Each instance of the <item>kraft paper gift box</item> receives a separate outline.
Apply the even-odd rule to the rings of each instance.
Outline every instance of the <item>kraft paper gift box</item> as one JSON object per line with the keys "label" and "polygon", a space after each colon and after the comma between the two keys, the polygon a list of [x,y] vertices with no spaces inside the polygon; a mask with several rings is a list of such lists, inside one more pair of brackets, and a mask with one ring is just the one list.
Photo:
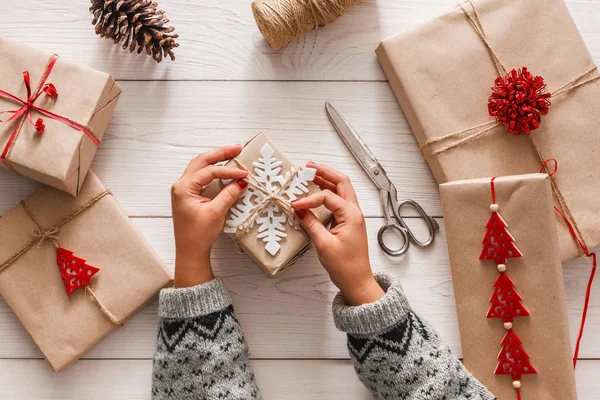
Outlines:
{"label": "kraft paper gift box", "polygon": [[[529,174],[497,178],[495,182],[496,202],[499,206],[499,212],[523,257],[506,259],[506,273],[515,284],[514,288],[522,298],[522,303],[531,316],[514,318],[513,330],[523,342],[522,347],[530,357],[530,362],[538,370],[536,375],[523,375],[521,393],[523,400],[576,400],[576,393],[562,269],[552,201],[550,178],[545,174]],[[443,210],[464,360],[466,367],[501,400],[511,400],[516,398],[510,375],[494,375],[505,330],[502,318],[486,318],[495,281],[499,274],[496,263],[492,260],[481,261],[479,258],[483,248],[482,240],[486,232],[486,224],[490,216],[491,192],[490,177],[468,180],[456,181],[440,185]]]}
{"label": "kraft paper gift box", "polygon": [[[282,204],[274,202],[266,203],[263,210],[255,216],[256,220],[246,230],[239,226],[250,217],[253,211],[266,196],[254,185],[259,184],[270,193],[277,193],[288,203],[295,198],[303,197],[321,191],[312,181],[314,170],[307,168],[299,168],[262,132],[245,144],[243,150],[235,159],[228,162],[225,166],[246,168],[255,179],[250,179],[249,186],[246,190],[247,197],[242,196],[229,211],[224,230],[251,259],[271,277],[277,277],[296,262],[310,247],[311,243],[307,235],[299,225],[292,210],[287,216],[284,212]],[[227,182],[215,181],[205,188],[202,194],[213,198],[224,186]],[[326,225],[332,218],[332,213],[323,206],[311,211]],[[272,175],[258,183],[268,170],[274,171]],[[300,183],[294,191],[289,190],[291,183]],[[287,186],[286,182],[287,173],[299,179],[290,179]],[[282,183],[287,190],[280,191]],[[278,225],[277,229],[269,229],[274,225]],[[309,177],[307,181],[302,180]]]}
{"label": "kraft paper gift box", "polygon": [[[539,172],[544,158],[558,159],[558,173],[553,177],[555,201],[568,216],[589,249],[600,243],[600,166],[598,162],[600,143],[600,83],[596,66],[562,0],[476,0],[472,3],[466,2],[441,16],[411,31],[383,40],[376,52],[384,71],[438,183],[465,179]],[[534,75],[544,77],[549,94],[564,86],[563,93],[552,97],[548,115],[542,117],[540,127],[527,136],[509,134],[504,126],[494,126],[495,118],[488,114],[488,100],[496,79],[500,74],[495,66],[494,57],[480,34],[481,29],[494,54],[508,71],[525,67]],[[553,217],[557,221],[562,260],[570,259],[581,253],[561,217]],[[448,135],[452,136],[435,143],[431,141]]]}
{"label": "kraft paper gift box", "polygon": [[[0,113],[0,140],[0,166],[76,196],[82,185],[118,100],[121,90],[110,75],[70,62],[47,51],[33,48],[25,44],[8,40],[0,37]],[[26,70],[29,76],[30,97],[24,75]],[[31,98],[31,108],[25,106]]]}
{"label": "kraft paper gift box", "polygon": [[[123,212],[97,176],[91,170],[78,198],[49,187],[42,188],[0,218],[0,294],[15,314],[55,371],[59,371],[85,354],[150,300],[162,288],[170,284],[171,278],[163,263]],[[67,286],[61,276],[64,272],[68,281],[75,284],[82,279],[78,269],[85,260],[85,265],[100,269],[89,278],[89,287],[80,287],[67,296]],[[55,243],[66,251],[65,272],[60,268]],[[69,258],[70,251],[78,258]]]}

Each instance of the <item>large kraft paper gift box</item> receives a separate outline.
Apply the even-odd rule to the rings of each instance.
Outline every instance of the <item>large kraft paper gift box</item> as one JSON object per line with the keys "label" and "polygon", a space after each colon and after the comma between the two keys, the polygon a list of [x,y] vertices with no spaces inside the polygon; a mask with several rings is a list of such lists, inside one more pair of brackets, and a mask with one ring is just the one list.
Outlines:
{"label": "large kraft paper gift box", "polygon": [[[549,176],[545,174],[528,174],[497,178],[495,182],[496,202],[499,206],[499,213],[508,226],[508,231],[514,238],[514,243],[524,256],[506,259],[506,273],[515,284],[514,288],[522,299],[522,304],[529,312],[531,316],[514,318],[513,330],[522,341],[522,345],[538,374],[522,376],[521,396],[525,400],[576,400],[576,393],[561,261],[559,252]],[[467,368],[501,400],[512,400],[516,398],[511,377],[506,375],[494,375],[505,331],[502,318],[486,318],[495,281],[499,274],[496,263],[492,260],[480,261],[483,246],[482,241],[486,232],[486,224],[491,215],[490,206],[492,202],[490,177],[468,180],[456,181],[440,185],[444,217],[464,361]]]}
{"label": "large kraft paper gift box", "polygon": [[[237,244],[240,250],[247,254],[271,278],[277,277],[290,267],[310,248],[311,242],[299,224],[289,204],[292,200],[321,191],[312,181],[315,171],[309,168],[299,168],[263,133],[257,135],[244,145],[242,152],[234,159],[229,161],[225,166],[246,168],[249,172],[249,185],[246,191],[230,210],[226,220],[224,230]],[[202,191],[204,196],[213,197],[223,188],[226,182],[214,181]],[[312,211],[326,226],[332,218],[332,213],[322,206]],[[277,195],[283,202],[265,201],[268,193]],[[284,207],[289,210],[286,216]]]}
{"label": "large kraft paper gift box", "polygon": [[[563,0],[477,0],[462,4],[443,15],[408,32],[383,40],[376,52],[384,71],[438,183],[465,179],[539,172],[544,158],[558,159],[559,171],[553,178],[555,202],[569,218],[589,249],[600,243],[600,165],[598,161],[600,154],[600,83],[596,67],[565,5]],[[500,74],[496,66],[499,62],[508,70],[526,68],[534,75],[544,77],[549,94],[561,89],[562,93],[553,95],[548,115],[542,116],[540,128],[532,131],[530,135],[514,135],[507,132],[507,127],[494,125],[496,121],[488,112],[488,101],[496,79]],[[557,223],[562,260],[567,260],[580,254],[580,250],[561,217],[553,216]],[[431,141],[450,135],[445,140]],[[485,45],[483,37],[491,47]]]}
{"label": "large kraft paper gift box", "polygon": [[47,51],[39,50],[24,44],[0,38],[0,113],[0,135],[0,166],[22,175],[76,196],[82,186],[98,146],[104,135],[121,92],[111,75],[72,63]]}
{"label": "large kraft paper gift box", "polygon": [[[42,188],[0,218],[0,294],[15,314],[53,368],[57,372],[82,356],[144,305],[162,288],[170,284],[171,278],[163,263],[123,212],[110,193],[91,170],[78,198],[48,187]],[[100,270],[82,277],[78,268],[82,266],[84,275],[89,268]],[[89,286],[76,287],[88,279]],[[62,258],[58,256],[55,244],[59,246]],[[62,273],[70,284],[63,282]],[[64,265],[64,272],[56,263]]]}

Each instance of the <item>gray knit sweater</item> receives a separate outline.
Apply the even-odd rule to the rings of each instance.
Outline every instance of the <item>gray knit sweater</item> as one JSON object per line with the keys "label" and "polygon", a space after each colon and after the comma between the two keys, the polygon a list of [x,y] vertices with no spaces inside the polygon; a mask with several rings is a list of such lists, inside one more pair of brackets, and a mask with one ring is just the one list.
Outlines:
{"label": "gray knit sweater", "polygon": [[[341,294],[333,301],[333,315],[337,327],[347,333],[349,353],[359,378],[371,391],[376,399],[429,400],[448,400],[452,399],[489,400],[496,398],[479,382],[475,379],[451,353],[447,345],[441,342],[435,332],[412,311],[397,279],[387,274],[380,274],[375,277],[387,294],[376,302],[356,307],[347,306]],[[172,399],[216,400],[221,399],[244,400],[261,399],[248,357],[248,349],[240,326],[235,316],[229,296],[221,280],[214,280],[192,288],[162,290],[160,297],[159,312],[160,322],[153,370],[152,395],[153,400]]]}

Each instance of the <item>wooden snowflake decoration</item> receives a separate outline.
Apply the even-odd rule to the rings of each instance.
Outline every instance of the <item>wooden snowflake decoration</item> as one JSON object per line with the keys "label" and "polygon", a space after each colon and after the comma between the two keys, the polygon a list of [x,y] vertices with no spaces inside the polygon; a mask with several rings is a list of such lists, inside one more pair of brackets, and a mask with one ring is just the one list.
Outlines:
{"label": "wooden snowflake decoration", "polygon": [[[290,227],[294,229],[298,228],[296,221],[288,217],[286,213],[282,211],[277,201],[270,201],[265,204],[265,200],[271,195],[276,196],[290,202],[309,192],[308,183],[314,179],[317,170],[310,168],[297,169],[292,168],[282,176],[282,162],[275,158],[273,148],[266,143],[260,151],[261,157],[253,164],[254,168],[252,172],[257,183],[261,185],[260,189],[250,184],[245,192],[235,205],[231,208],[223,232],[234,233],[239,229],[244,229],[248,231],[254,227],[255,222],[258,226],[258,239],[262,239],[265,243],[265,250],[274,257],[281,248],[280,241],[287,236],[286,230]],[[263,205],[255,219],[250,219],[256,207],[261,204]]]}

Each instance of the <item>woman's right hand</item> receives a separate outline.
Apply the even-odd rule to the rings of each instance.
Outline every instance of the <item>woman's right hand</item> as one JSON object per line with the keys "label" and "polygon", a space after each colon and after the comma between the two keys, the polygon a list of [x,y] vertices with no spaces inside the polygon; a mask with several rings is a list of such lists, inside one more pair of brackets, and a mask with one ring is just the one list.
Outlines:
{"label": "woman's right hand", "polygon": [[[296,215],[314,243],[320,260],[333,282],[340,290],[348,304],[355,306],[376,301],[383,296],[384,292],[374,278],[369,260],[367,235],[365,221],[353,187],[348,177],[331,167],[310,162],[306,166],[317,169],[317,174],[314,181],[323,191],[294,201],[292,205],[296,210]],[[333,213],[335,220],[335,226],[328,231],[310,209],[323,205]]]}

